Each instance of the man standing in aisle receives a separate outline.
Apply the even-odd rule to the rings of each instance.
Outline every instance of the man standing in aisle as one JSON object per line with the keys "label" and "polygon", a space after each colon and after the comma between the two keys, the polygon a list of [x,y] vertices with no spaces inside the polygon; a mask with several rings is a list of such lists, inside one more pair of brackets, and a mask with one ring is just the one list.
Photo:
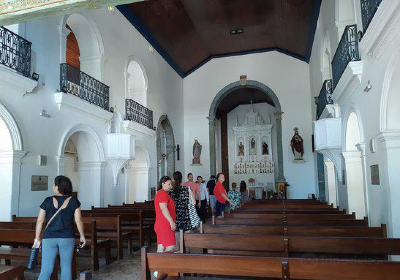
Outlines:
{"label": "man standing in aisle", "polygon": [[192,192],[195,197],[196,203],[196,209],[198,213],[201,205],[200,198],[201,200],[200,191],[199,185],[195,182],[193,180],[193,175],[192,173],[188,173],[187,177],[188,179],[189,180],[181,185],[190,187],[190,188]]}
{"label": "man standing in aisle", "polygon": [[199,216],[203,223],[205,223],[206,215],[206,205],[209,205],[209,194],[206,185],[206,183],[201,176],[198,176],[197,179],[197,184],[198,184],[200,189],[200,193],[201,205],[199,211]]}
{"label": "man standing in aisle", "polygon": [[216,183],[216,179],[215,175],[211,175],[210,179],[207,183],[207,184],[206,188],[208,189],[209,197],[209,204],[212,211],[212,213],[213,215],[215,211],[216,199],[214,194],[214,190]]}

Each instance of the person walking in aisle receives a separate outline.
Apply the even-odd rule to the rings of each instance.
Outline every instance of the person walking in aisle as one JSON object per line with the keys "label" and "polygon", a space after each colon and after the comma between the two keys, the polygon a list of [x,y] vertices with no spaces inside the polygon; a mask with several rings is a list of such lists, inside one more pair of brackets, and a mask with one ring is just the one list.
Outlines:
{"label": "person walking in aisle", "polygon": [[210,178],[210,179],[207,183],[207,187],[209,195],[209,204],[213,215],[215,213],[216,199],[214,194],[214,190],[216,183],[216,179],[215,175],[211,175]]}
{"label": "person walking in aisle", "polygon": [[178,171],[173,173],[173,181],[172,185],[173,187],[171,191],[170,190],[170,195],[173,200],[175,204],[176,214],[176,220],[177,230],[187,231],[192,229],[189,212],[189,207],[188,205],[191,198],[189,192],[189,187],[183,186],[182,183],[182,173]]}
{"label": "person walking in aisle", "polygon": [[46,198],[40,206],[40,210],[36,225],[36,236],[32,248],[39,248],[41,243],[40,237],[45,220],[47,224],[43,234],[42,249],[42,262],[41,271],[38,280],[49,280],[53,271],[57,255],[60,254],[61,274],[61,280],[72,280],[72,262],[75,246],[75,239],[74,220],[80,235],[80,240],[79,247],[83,248],[86,243],[83,224],[81,217],[81,212],[80,203],[77,198],[72,197],[73,188],[70,179],[64,176],[57,176],[54,181],[53,189],[54,195]]}
{"label": "person walking in aisle", "polygon": [[157,236],[157,252],[160,253],[167,252],[171,252],[175,251],[175,246],[176,242],[175,238],[176,222],[175,224],[176,218],[175,205],[173,200],[168,194],[172,187],[171,178],[167,176],[163,176],[160,180],[160,184],[155,198],[154,203],[156,215],[156,220],[154,228]]}
{"label": "person walking in aisle", "polygon": [[236,183],[232,183],[232,186],[227,195],[228,199],[233,202],[233,205],[230,205],[230,210],[234,210],[240,207],[240,194],[236,189]]}
{"label": "person walking in aisle", "polygon": [[197,179],[197,184],[199,185],[200,191],[201,201],[201,205],[199,211],[199,216],[203,223],[205,223],[206,215],[206,206],[209,205],[209,195],[208,191],[206,187],[206,183],[205,182],[201,176],[198,176]]}
{"label": "person walking in aisle", "polygon": [[196,201],[196,211],[197,209],[197,212],[201,205],[200,200],[200,190],[199,185],[195,182],[193,180],[193,175],[192,173],[188,173],[187,177],[188,179],[188,181],[183,183],[182,186],[185,186],[190,187],[191,190],[194,196],[194,198]]}
{"label": "person walking in aisle", "polygon": [[242,180],[240,183],[241,202],[242,205],[248,202],[249,200],[249,189],[246,184],[246,182]]}
{"label": "person walking in aisle", "polygon": [[225,182],[225,177],[223,173],[219,173],[216,178],[217,182],[214,189],[214,194],[216,198],[216,213],[217,217],[221,218],[225,210],[225,203],[228,201],[233,207],[233,202],[228,199],[226,191],[223,185],[224,180]]}

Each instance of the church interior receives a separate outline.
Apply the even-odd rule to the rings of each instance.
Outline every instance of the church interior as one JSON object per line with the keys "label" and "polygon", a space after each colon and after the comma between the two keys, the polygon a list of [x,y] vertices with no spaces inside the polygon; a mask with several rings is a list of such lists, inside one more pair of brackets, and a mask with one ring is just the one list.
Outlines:
{"label": "church interior", "polygon": [[[86,241],[82,249],[74,250],[69,278],[62,273],[63,261],[57,258],[50,279],[192,279],[204,277],[230,279],[313,279],[326,280],[365,279],[369,280],[400,279],[400,150],[400,1],[396,0],[89,0],[4,0],[0,5],[0,279],[39,279],[44,245],[37,255],[37,268],[31,269],[27,266],[32,246],[38,237],[37,228],[44,199],[53,196],[58,175],[68,176],[72,185],[71,196],[79,202]],[[177,170],[183,175],[182,182],[186,182],[189,173],[204,180],[205,196],[195,194],[189,181],[188,188],[195,201],[194,210],[186,203],[187,210],[202,221],[189,230],[176,229],[176,247],[174,253],[160,253],[157,248],[159,237],[155,224],[164,210],[156,201],[168,175],[174,192]],[[211,177],[224,174],[223,188],[227,191],[223,203],[222,217],[211,204],[211,192],[208,187]],[[247,196],[234,207],[230,205],[231,193]],[[76,245],[82,236],[76,221]],[[177,220],[181,213],[175,200]]]}

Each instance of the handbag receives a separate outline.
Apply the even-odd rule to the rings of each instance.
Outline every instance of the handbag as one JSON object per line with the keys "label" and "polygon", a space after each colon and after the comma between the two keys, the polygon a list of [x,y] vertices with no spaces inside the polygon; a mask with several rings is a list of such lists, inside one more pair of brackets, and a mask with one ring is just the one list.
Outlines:
{"label": "handbag", "polygon": [[[189,211],[189,215],[190,221],[192,228],[195,228],[199,227],[200,223],[200,219],[197,213],[195,205],[191,203],[191,199],[189,199],[188,207]],[[192,192],[190,188],[188,188],[189,190],[189,194],[191,198],[192,196]]]}
{"label": "handbag", "polygon": [[[27,270],[34,270],[37,264],[37,260],[40,248],[40,246],[37,248],[31,248],[27,268]],[[72,197],[70,197],[66,199],[62,205],[53,215],[47,223],[47,224],[44,231],[48,228],[49,225],[60,212],[61,210],[66,208],[68,205]]]}

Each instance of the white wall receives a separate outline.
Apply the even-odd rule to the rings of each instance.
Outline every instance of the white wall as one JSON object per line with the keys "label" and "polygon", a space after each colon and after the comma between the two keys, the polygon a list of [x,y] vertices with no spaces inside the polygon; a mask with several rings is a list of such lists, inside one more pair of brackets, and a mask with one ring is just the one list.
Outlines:
{"label": "white wall", "polygon": [[[107,125],[104,120],[76,111],[59,111],[54,101],[54,94],[59,87],[60,49],[60,39],[59,26],[63,19],[57,15],[20,25],[25,28],[25,38],[32,42],[33,61],[32,70],[40,74],[39,84],[34,93],[23,96],[11,88],[0,87],[0,101],[12,114],[19,126],[27,155],[22,159],[21,176],[20,209],[17,215],[36,215],[38,207],[44,198],[52,194],[51,185],[58,172],[58,164],[59,148],[67,131],[79,124],[85,124],[92,128],[100,138],[103,148],[106,146]],[[99,30],[104,46],[104,61],[103,82],[110,86],[110,106],[117,105],[120,111],[124,111],[125,88],[124,73],[128,58],[133,55],[141,62],[147,74],[149,82],[148,95],[148,108],[153,110],[155,125],[161,115],[167,114],[174,129],[176,142],[183,147],[183,114],[181,109],[183,104],[182,91],[182,80],[157,52],[149,52],[149,44],[117,10],[113,15],[105,9],[83,12]],[[123,203],[124,194],[124,188],[114,188],[111,168],[109,164],[105,167],[103,200],[104,205]],[[148,152],[152,163],[150,186],[156,186],[156,150],[155,139],[144,139],[137,135],[138,140]],[[30,186],[31,175],[49,175],[49,191],[32,192]],[[48,166],[37,166],[37,155],[48,155]],[[41,109],[46,109],[51,118],[39,117]],[[182,168],[183,164],[177,161],[178,168]],[[85,197],[80,196],[81,201],[86,201]],[[117,189],[118,194],[114,195]]]}
{"label": "white wall", "polygon": [[[311,141],[312,127],[311,123],[312,119],[308,64],[277,52],[262,53],[214,59],[184,79],[184,125],[185,151],[184,155],[185,163],[184,173],[192,172],[206,177],[210,175],[209,156],[209,128],[207,119],[210,107],[214,97],[224,86],[239,80],[240,75],[246,74],[248,79],[260,82],[271,88],[277,95],[284,113],[282,121],[283,131],[283,155],[285,175],[290,185],[288,189],[290,198],[306,198],[309,193],[315,193],[314,167]],[[304,139],[305,157],[306,163],[300,164],[292,163],[293,156],[289,145],[293,132],[293,127],[298,127],[300,134]],[[191,166],[193,140],[196,136],[203,147],[201,158],[202,166]]]}

